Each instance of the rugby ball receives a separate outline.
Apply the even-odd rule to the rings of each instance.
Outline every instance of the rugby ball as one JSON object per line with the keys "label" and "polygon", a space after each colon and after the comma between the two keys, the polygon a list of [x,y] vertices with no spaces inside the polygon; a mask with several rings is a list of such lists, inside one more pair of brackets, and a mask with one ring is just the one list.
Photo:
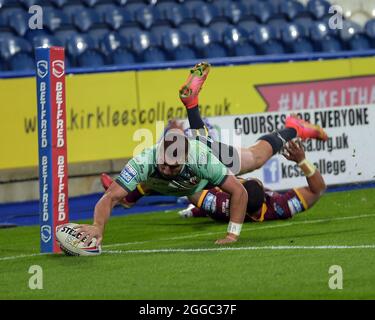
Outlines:
{"label": "rugby ball", "polygon": [[97,240],[94,237],[91,242],[87,245],[84,244],[86,237],[80,240],[78,238],[80,234],[73,228],[79,226],[79,224],[71,223],[66,224],[62,225],[56,227],[56,238],[59,245],[61,249],[66,255],[73,256],[93,256],[101,254],[101,247],[96,244]]}

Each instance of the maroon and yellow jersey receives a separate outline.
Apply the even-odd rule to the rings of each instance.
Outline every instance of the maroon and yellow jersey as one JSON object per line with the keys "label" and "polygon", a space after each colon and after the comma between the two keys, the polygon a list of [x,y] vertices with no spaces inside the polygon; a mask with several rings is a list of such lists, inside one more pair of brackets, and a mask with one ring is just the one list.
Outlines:
{"label": "maroon and yellow jersey", "polygon": [[[260,211],[254,214],[247,213],[244,221],[251,222],[261,222],[267,220],[274,220],[287,219],[292,217],[296,214],[304,211],[308,209],[307,203],[297,189],[293,189],[283,193],[276,192],[266,189],[265,192],[265,200]],[[193,212],[194,216],[209,216],[215,220],[229,222],[230,202],[230,195],[217,188],[214,189],[205,190],[200,197],[197,210]]]}
{"label": "maroon and yellow jersey", "polygon": [[260,211],[256,214],[251,216],[247,213],[246,221],[252,221],[261,222],[267,220],[273,220],[288,219],[292,217],[296,214],[304,211],[308,209],[307,203],[297,189],[293,189],[283,193],[280,193],[265,189],[265,201]]}

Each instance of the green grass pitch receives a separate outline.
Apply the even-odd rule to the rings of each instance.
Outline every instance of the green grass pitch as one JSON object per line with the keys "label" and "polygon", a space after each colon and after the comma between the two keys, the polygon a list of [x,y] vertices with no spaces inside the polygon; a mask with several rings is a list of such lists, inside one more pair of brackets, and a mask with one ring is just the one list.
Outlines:
{"label": "green grass pitch", "polygon": [[[326,194],[314,208],[289,220],[245,224],[240,241],[229,247],[222,248],[215,245],[214,241],[225,234],[226,224],[217,224],[208,218],[182,219],[174,212],[167,212],[113,217],[107,227],[102,255],[97,257],[68,257],[61,255],[39,255],[39,226],[0,229],[0,299],[375,299],[375,189]],[[31,275],[28,271],[31,265],[40,265],[43,270],[43,290],[31,290],[28,285]],[[341,266],[343,273],[343,289],[329,289],[329,268],[333,265]]]}

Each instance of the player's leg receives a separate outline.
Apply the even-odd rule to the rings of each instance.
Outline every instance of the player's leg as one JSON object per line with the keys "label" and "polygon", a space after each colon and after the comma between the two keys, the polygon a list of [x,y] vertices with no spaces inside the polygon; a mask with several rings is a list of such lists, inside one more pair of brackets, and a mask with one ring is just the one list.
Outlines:
{"label": "player's leg", "polygon": [[285,144],[287,142],[297,137],[297,131],[293,128],[285,128],[274,132],[260,137],[256,143],[247,148],[239,148],[240,159],[241,163],[240,167],[239,174],[247,173],[258,169],[264,165],[272,156],[281,151]]}
{"label": "player's leg", "polygon": [[[200,135],[206,136],[208,135],[208,131],[203,121],[199,111],[198,102],[199,94],[208,75],[210,70],[210,64],[203,62],[194,66],[190,71],[189,76],[180,90],[180,98],[187,110],[188,118],[191,129],[198,131]],[[283,142],[290,140],[298,136],[303,140],[310,138],[322,140],[326,140],[327,136],[323,129],[319,127],[301,119],[294,115],[286,117],[285,129],[278,130],[268,135],[263,136],[261,139],[270,143],[273,149],[273,153],[277,153],[282,148]]]}
{"label": "player's leg", "polygon": [[199,93],[210,71],[210,64],[203,62],[196,65],[192,68],[186,81],[179,91],[180,98],[186,109],[189,123],[193,136],[210,147],[214,155],[234,173],[238,173],[240,169],[240,158],[237,149],[233,147],[211,139],[208,128],[205,125],[200,113],[198,103]]}
{"label": "player's leg", "polygon": [[285,143],[297,137],[301,138],[303,140],[309,139],[327,140],[327,135],[323,129],[320,126],[312,124],[299,118],[295,115],[291,115],[286,118],[285,124],[285,128],[260,137],[256,143],[248,148],[240,148],[241,162],[241,167],[240,174],[250,172],[260,168],[274,155],[282,150],[285,145]]}
{"label": "player's leg", "polygon": [[195,131],[199,138],[203,137],[203,141],[209,145],[216,156],[235,174],[243,174],[259,168],[269,159],[275,154],[281,151],[286,142],[290,141],[298,136],[304,140],[308,138],[326,140],[327,136],[323,129],[318,126],[309,123],[293,115],[286,118],[285,128],[263,136],[259,140],[256,144],[248,148],[235,148],[219,142],[213,141],[209,139],[205,140],[208,135],[208,131],[201,117],[198,106],[198,101],[199,93],[209,73],[210,67],[208,63],[203,62],[191,68],[189,76],[185,83],[180,90],[180,98],[185,106],[187,111],[190,128]]}
{"label": "player's leg", "polygon": [[188,77],[185,83],[181,88],[179,94],[182,102],[186,108],[189,122],[192,133],[196,135],[199,140],[207,144],[222,163],[229,167],[234,174],[249,172],[256,169],[260,164],[266,162],[273,154],[273,147],[266,142],[259,141],[254,148],[237,148],[215,141],[210,140],[208,136],[208,131],[201,117],[198,105],[199,94],[210,70],[210,64],[203,62],[196,65],[191,69]]}

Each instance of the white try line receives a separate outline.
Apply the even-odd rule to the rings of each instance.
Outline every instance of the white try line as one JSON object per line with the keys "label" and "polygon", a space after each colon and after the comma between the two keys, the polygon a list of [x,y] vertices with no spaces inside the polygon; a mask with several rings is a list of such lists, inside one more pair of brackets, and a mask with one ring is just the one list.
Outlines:
{"label": "white try line", "polygon": [[11,260],[23,258],[38,257],[36,256],[48,255],[48,253],[37,253],[33,254],[26,254],[15,256],[1,257],[0,260],[1,261]]}
{"label": "white try line", "polygon": [[375,249],[375,245],[369,245],[332,245],[310,246],[276,246],[246,247],[229,247],[207,248],[196,248],[176,249],[172,248],[160,249],[151,249],[129,250],[104,250],[103,253],[112,254],[122,254],[153,253],[192,253],[207,252],[230,251],[244,251],[267,250],[327,250],[358,249]]}
{"label": "white try line", "polygon": [[[260,230],[277,228],[286,227],[297,225],[310,224],[318,223],[335,221],[350,220],[364,218],[371,218],[375,217],[375,214],[364,214],[366,215],[351,216],[332,218],[320,219],[304,221],[288,222],[280,224],[265,226],[261,226],[257,225],[252,228],[243,228],[241,232],[248,231],[255,231]],[[107,248],[125,246],[141,244],[150,243],[155,243],[159,241],[167,241],[174,240],[189,239],[197,237],[214,235],[223,234],[223,231],[216,232],[196,233],[184,236],[158,239],[142,241],[112,244],[102,246],[103,248]],[[37,253],[32,254],[25,254],[16,256],[0,257],[0,261],[14,260],[17,259],[35,257],[49,254]],[[108,253],[112,252],[117,252],[115,251],[105,250],[103,251]],[[212,248],[215,249],[225,249],[225,248]],[[132,250],[137,252],[141,250],[139,250]],[[250,247],[252,248],[259,248],[257,247]],[[187,249],[180,249],[183,250],[189,250]],[[178,250],[177,248],[172,250]],[[258,250],[260,249],[253,249]]]}
{"label": "white try line", "polygon": [[[242,232],[277,228],[290,227],[288,226],[311,224],[318,223],[335,221],[350,220],[364,218],[375,217],[375,214],[364,214],[364,215],[329,218],[312,220],[304,221],[287,222],[279,224],[273,225],[263,226],[259,226],[259,223],[253,223],[257,225],[250,228],[242,228]],[[114,243],[116,244],[103,245],[102,248],[110,248],[140,244],[153,243],[160,241],[165,241],[178,240],[189,239],[203,236],[218,235],[222,235],[224,231],[218,231],[216,232],[195,233],[183,236],[166,238],[157,239],[138,242]]]}

